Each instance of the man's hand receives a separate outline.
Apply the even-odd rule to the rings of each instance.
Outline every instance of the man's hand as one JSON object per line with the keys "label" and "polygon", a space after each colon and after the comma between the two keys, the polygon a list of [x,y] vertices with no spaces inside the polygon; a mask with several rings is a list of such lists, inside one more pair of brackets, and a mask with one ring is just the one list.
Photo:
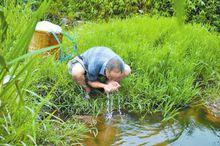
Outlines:
{"label": "man's hand", "polygon": [[105,92],[109,93],[110,92],[112,91],[112,86],[106,85],[104,87]]}
{"label": "man's hand", "polygon": [[108,92],[117,91],[120,86],[118,82],[114,81],[110,81],[106,83],[108,84],[104,84],[97,81],[96,82],[92,82],[88,81],[88,85],[89,85],[94,88],[102,88],[106,91],[104,92]]}
{"label": "man's hand", "polygon": [[118,89],[120,86],[120,84],[118,82],[114,81],[108,81],[107,84],[112,86]]}
{"label": "man's hand", "polygon": [[105,86],[104,88],[105,92],[109,92],[118,91],[118,89],[120,86],[120,84],[118,82],[114,81],[109,81]]}

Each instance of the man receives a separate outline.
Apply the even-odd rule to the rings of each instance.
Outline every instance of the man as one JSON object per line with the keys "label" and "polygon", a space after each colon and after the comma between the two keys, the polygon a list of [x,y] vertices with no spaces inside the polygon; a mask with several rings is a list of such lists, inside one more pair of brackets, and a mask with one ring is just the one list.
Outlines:
{"label": "man", "polygon": [[[86,93],[90,93],[91,89],[94,88],[100,88],[104,89],[105,92],[110,92],[117,91],[120,86],[119,81],[130,74],[131,70],[129,66],[126,64],[124,62],[117,54],[110,49],[106,47],[93,47],[88,50],[82,54],[76,57],[68,62],[68,70],[72,77],[74,81],[85,89]],[[89,98],[88,94],[86,94],[85,98]]]}

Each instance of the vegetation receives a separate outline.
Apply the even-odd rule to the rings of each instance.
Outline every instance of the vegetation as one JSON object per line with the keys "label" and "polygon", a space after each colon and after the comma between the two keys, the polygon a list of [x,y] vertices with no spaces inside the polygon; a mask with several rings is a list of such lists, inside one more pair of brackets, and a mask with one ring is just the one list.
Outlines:
{"label": "vegetation", "polygon": [[[1,7],[0,15],[1,21],[0,25],[1,29],[0,34],[0,76],[0,145],[28,145],[47,144],[68,145],[68,143],[77,143],[81,138],[83,133],[89,130],[84,125],[77,122],[64,121],[53,115],[54,111],[50,113],[49,111],[42,113],[42,108],[45,106],[51,105],[50,100],[52,96],[50,95],[54,90],[54,86],[48,94],[42,97],[31,91],[28,88],[34,79],[32,77],[34,73],[33,69],[36,64],[35,58],[30,58],[31,53],[26,54],[28,45],[32,37],[35,26],[38,20],[40,19],[47,8],[49,3],[43,2],[39,9],[32,13],[28,6],[13,5],[16,4],[9,2],[6,7]],[[21,58],[25,53],[28,58],[29,55],[29,59],[21,60]],[[17,21],[13,20],[17,17]]]}
{"label": "vegetation", "polygon": [[[146,16],[144,17],[136,17],[126,20],[113,20],[108,23],[91,23],[78,27],[74,31],[78,37],[79,52],[82,52],[93,46],[100,46],[104,45],[111,48],[126,60],[124,61],[131,65],[132,71],[131,76],[122,82],[122,88],[120,92],[114,95],[116,101],[120,96],[122,108],[132,111],[143,113],[162,112],[165,118],[170,118],[175,115],[178,109],[186,107],[191,103],[201,98],[210,88],[217,91],[219,82],[219,43],[219,36],[209,33],[198,25],[193,25],[179,26],[175,19],[165,18],[151,18]],[[64,110],[68,114],[93,114],[102,111],[104,104],[102,96],[90,101],[84,101],[78,89],[68,76],[66,72],[66,64],[58,63],[52,61],[43,63],[38,76],[41,80],[36,82],[41,86],[46,87],[53,85],[55,81],[60,79],[63,81],[55,95],[56,99],[55,103],[59,108]],[[48,80],[54,80],[50,84]],[[39,89],[35,91],[40,92]]]}
{"label": "vegetation", "polygon": [[[114,109],[118,108],[117,101],[120,97],[120,103],[123,109],[133,112],[140,113],[144,116],[148,113],[160,112],[165,120],[173,118],[179,110],[208,97],[214,94],[219,96],[220,74],[220,49],[219,51],[220,41],[219,34],[215,32],[209,32],[203,27],[197,24],[180,25],[175,17],[169,18],[155,16],[143,15],[122,20],[120,19],[111,19],[107,22],[88,22],[69,31],[77,40],[80,54],[92,46],[106,46],[113,49],[117,53],[132,67],[132,74],[127,78],[121,82],[122,86],[120,92],[112,94],[115,101]],[[49,2],[43,2],[39,7],[37,1],[29,1],[25,4],[21,1],[17,1],[9,2],[5,1],[1,3],[0,12],[0,89],[0,145],[35,145],[39,144],[46,145],[66,145],[79,143],[82,138],[84,138],[83,134],[91,129],[78,121],[71,116],[84,115],[89,115],[96,116],[105,113],[106,96],[104,93],[94,97],[90,100],[84,100],[82,97],[84,93],[80,87],[75,84],[67,73],[66,62],[60,62],[55,60],[53,56],[46,58],[42,58],[31,56],[35,53],[27,53],[27,48],[33,33],[36,22],[42,18],[49,6]],[[129,8],[137,3],[130,1],[126,3],[123,0],[122,3],[131,5],[126,6],[127,11],[123,10],[124,5],[121,6],[122,10],[118,12],[122,17],[129,14],[133,14],[133,8]],[[169,16],[173,16],[173,8],[165,7],[168,2],[161,1],[161,5],[168,12]],[[85,1],[88,3],[76,3],[86,8],[92,2],[95,4],[100,1]],[[94,19],[108,17],[105,15],[97,16],[92,14],[88,18]],[[71,44],[64,38],[63,48],[66,48]],[[157,10],[160,6],[160,2],[148,1],[153,3]],[[8,83],[3,83],[7,74],[11,77]],[[109,17],[115,16],[117,7]],[[73,8],[66,7],[66,14]],[[120,7],[115,1],[111,3]],[[53,9],[55,14],[61,14]],[[160,15],[159,11],[152,11]],[[87,16],[81,15],[82,19]],[[104,0],[103,5],[108,2]],[[65,9],[61,6],[59,10]],[[89,15],[86,10],[85,15]],[[75,20],[75,16],[70,15]],[[59,4],[58,2],[51,5]],[[111,12],[108,8],[106,11]],[[212,16],[215,16],[214,11]]]}
{"label": "vegetation", "polygon": [[[175,16],[175,2],[178,3],[181,1],[185,1],[185,14],[184,18],[185,22],[190,22],[201,23],[210,29],[214,29],[215,30],[220,31],[220,17],[219,13],[220,3],[218,0],[159,0],[100,0],[82,0],[84,1],[76,0],[54,0],[50,7],[52,7],[45,16],[48,19],[52,20],[57,23],[61,23],[61,18],[67,18],[69,21],[68,25],[72,25],[74,20],[105,20],[109,20],[109,18],[129,18],[130,16],[147,14],[154,15],[164,16],[168,17]],[[40,1],[33,1],[33,4],[36,8]]]}

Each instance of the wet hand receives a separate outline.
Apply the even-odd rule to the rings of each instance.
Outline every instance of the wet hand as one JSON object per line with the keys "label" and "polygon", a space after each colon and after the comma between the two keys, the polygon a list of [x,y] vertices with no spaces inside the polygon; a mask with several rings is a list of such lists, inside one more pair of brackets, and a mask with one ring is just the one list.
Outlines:
{"label": "wet hand", "polygon": [[104,88],[105,92],[108,93],[112,91],[112,87],[108,85],[105,85]]}
{"label": "wet hand", "polygon": [[112,87],[117,89],[121,86],[120,85],[118,82],[114,81],[110,81],[109,80],[108,85],[114,86]]}
{"label": "wet hand", "polygon": [[107,83],[106,86],[104,88],[105,92],[109,92],[118,91],[118,89],[120,86],[117,82],[113,81],[109,82],[108,81],[108,85]]}

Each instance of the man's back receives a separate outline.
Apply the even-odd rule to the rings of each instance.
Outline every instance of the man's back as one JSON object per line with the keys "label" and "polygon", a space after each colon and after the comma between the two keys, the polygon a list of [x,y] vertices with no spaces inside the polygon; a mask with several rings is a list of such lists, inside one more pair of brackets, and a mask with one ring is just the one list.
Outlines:
{"label": "man's back", "polygon": [[81,55],[83,59],[83,61],[87,71],[87,76],[89,80],[93,81],[97,79],[98,74],[100,74],[104,75],[105,66],[108,61],[114,57],[117,57],[123,62],[121,58],[115,53],[110,49],[106,47],[93,47],[88,50]]}

